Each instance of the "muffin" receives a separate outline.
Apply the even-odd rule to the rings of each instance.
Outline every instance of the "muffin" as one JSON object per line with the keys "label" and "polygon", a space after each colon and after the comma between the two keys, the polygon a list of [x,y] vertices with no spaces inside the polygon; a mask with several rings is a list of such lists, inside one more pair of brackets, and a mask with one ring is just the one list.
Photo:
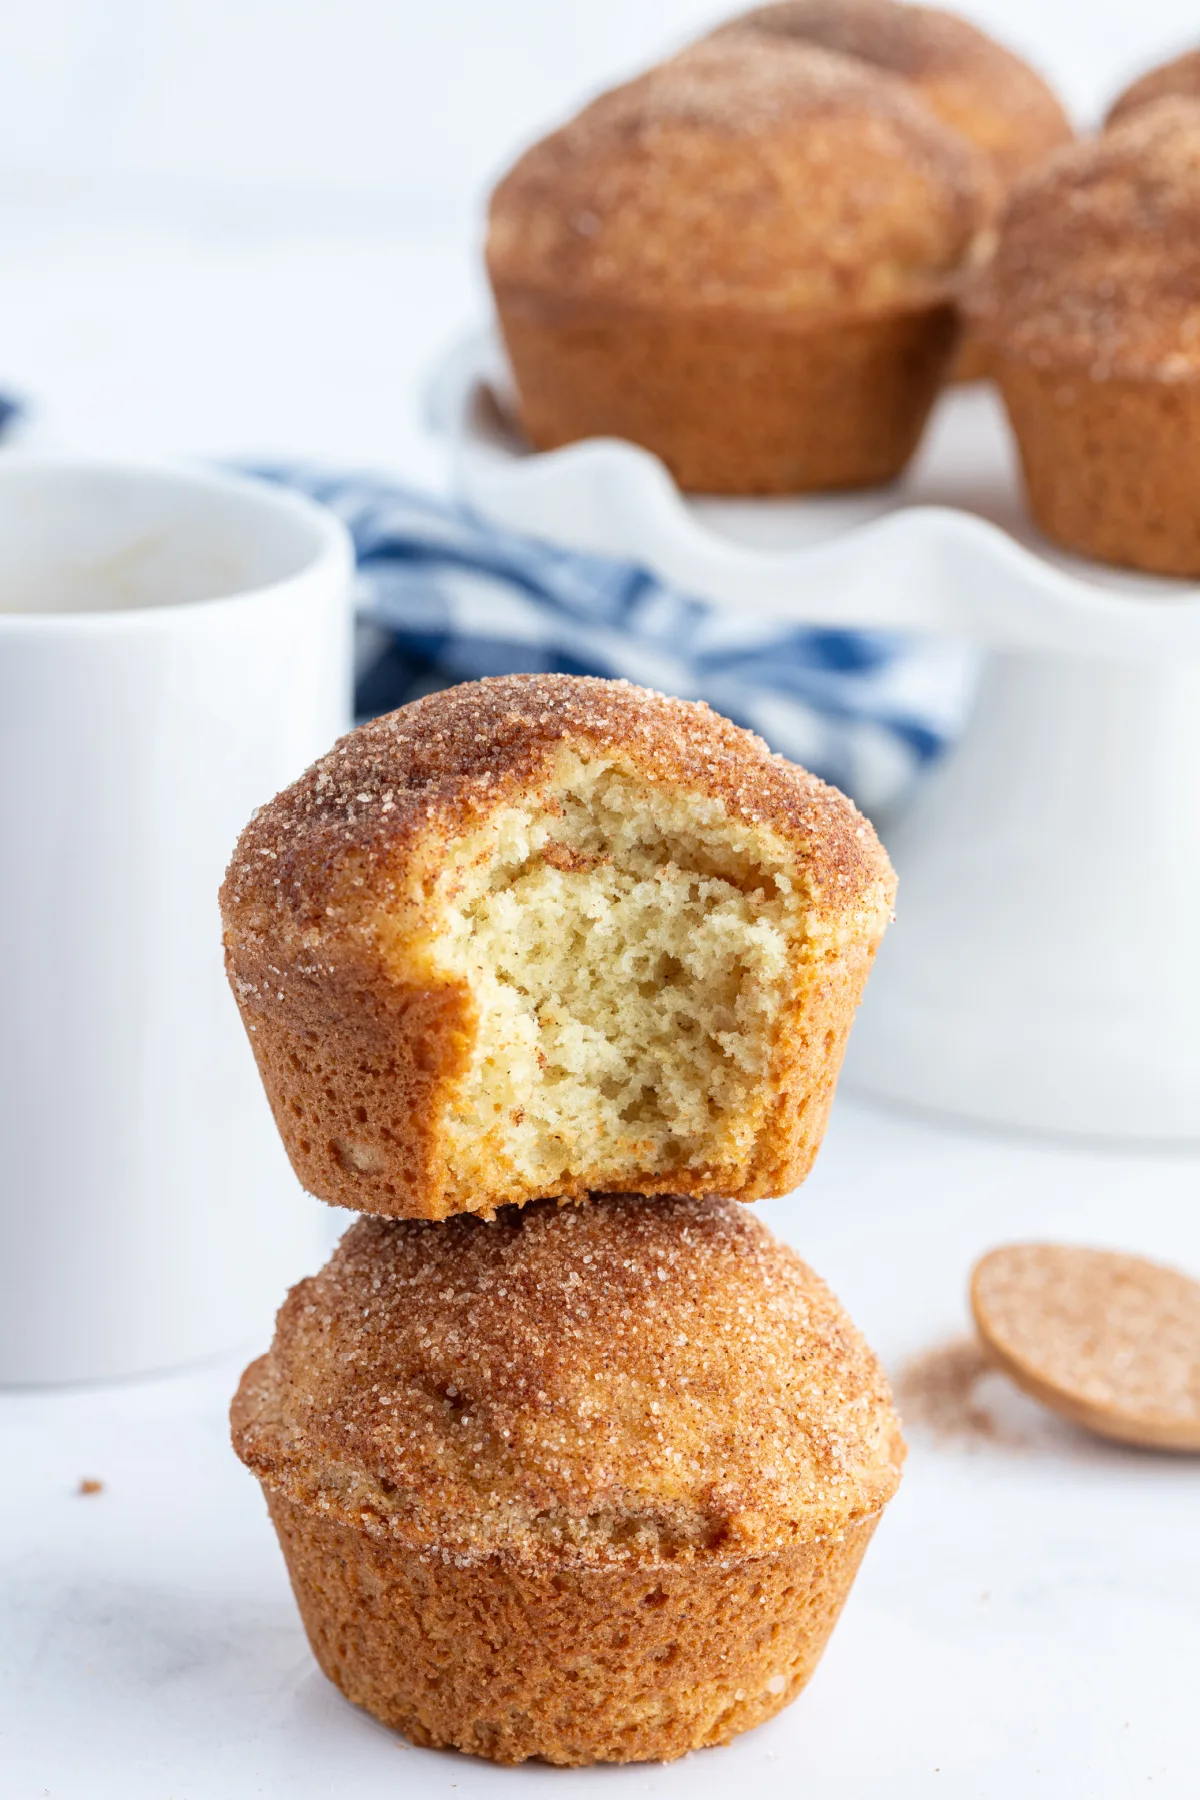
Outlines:
{"label": "muffin", "polygon": [[1074,136],[1069,119],[1052,89],[1028,64],[965,19],[940,9],[888,0],[781,0],[735,17],[718,29],[718,39],[751,31],[784,43],[802,42],[860,60],[907,82],[942,123],[961,133],[985,155],[994,174],[993,205],[998,206],[1016,179]]}
{"label": "muffin", "polygon": [[1182,98],[1200,102],[1200,50],[1192,50],[1150,70],[1122,92],[1113,103],[1106,118],[1106,127],[1122,122],[1142,107],[1164,98]]}
{"label": "muffin", "polygon": [[1031,510],[1046,535],[1067,548],[1101,560],[1163,574],[1200,577],[1200,106],[1170,98],[1140,108],[1097,140],[1062,151],[1017,188],[1006,214],[995,258],[973,303],[1018,441]]}
{"label": "muffin", "polygon": [[[987,159],[992,178],[989,193],[989,223],[993,223],[1015,181],[1075,135],[1062,105],[1046,82],[1025,62],[963,18],[940,9],[881,0],[782,0],[735,17],[718,31],[719,38],[750,31],[787,43],[804,42],[859,59],[907,82],[938,120],[966,137]],[[978,379],[987,373],[986,352],[968,331],[951,372],[959,380]],[[980,238],[976,260],[985,261],[991,237]]]}
{"label": "muffin", "polygon": [[512,676],[442,691],[359,728],[254,818],[239,841],[222,892],[228,971],[282,1137],[300,1181],[320,1198],[358,1211],[428,1219],[591,1190],[729,1194],[747,1200],[788,1191],[807,1174],[821,1139],[850,1024],[893,900],[894,876],[872,829],[846,799],[707,708],[616,682],[559,676]]}
{"label": "muffin", "polygon": [[324,1672],[350,1699],[422,1746],[450,1746],[506,1764],[534,1757],[561,1764],[670,1758],[729,1739],[786,1706],[812,1674],[881,1511],[897,1487],[904,1450],[886,1384],[868,1348],[822,1282],[751,1214],[725,1199],[605,1197],[579,1208],[549,1202],[502,1212],[491,1225],[467,1214],[445,1224],[361,1219],[322,1273],[291,1290],[270,1353],[247,1369],[232,1409],[234,1448],[262,1484],[313,1651]]}
{"label": "muffin", "polygon": [[501,182],[492,198],[486,260],[527,437],[543,451],[591,436],[625,437],[657,454],[683,489],[722,494],[769,494],[881,484],[900,472],[916,444],[956,340],[955,287],[983,218],[987,174],[981,158],[915,100],[905,84],[845,57],[750,35],[699,45],[595,101],[570,123],[530,149]]}

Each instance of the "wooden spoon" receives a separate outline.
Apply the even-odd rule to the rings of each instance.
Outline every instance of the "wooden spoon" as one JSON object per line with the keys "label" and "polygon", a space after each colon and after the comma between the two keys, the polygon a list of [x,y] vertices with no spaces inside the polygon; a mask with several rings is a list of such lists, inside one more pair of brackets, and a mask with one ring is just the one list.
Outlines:
{"label": "wooden spoon", "polygon": [[1139,1446],[1183,1452],[1200,1452],[1200,1283],[1178,1271],[1128,1254],[1067,1245],[1031,1243],[1003,1246],[985,1255],[973,1269],[969,1294],[978,1331],[990,1358],[1024,1390],[1059,1414],[1097,1434]]}

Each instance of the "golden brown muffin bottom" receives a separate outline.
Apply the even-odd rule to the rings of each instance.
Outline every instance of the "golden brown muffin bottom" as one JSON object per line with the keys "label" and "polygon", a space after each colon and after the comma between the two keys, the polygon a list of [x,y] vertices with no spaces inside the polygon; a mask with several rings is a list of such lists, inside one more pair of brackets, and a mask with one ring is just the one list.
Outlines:
{"label": "golden brown muffin bottom", "polygon": [[916,446],[954,349],[959,325],[951,299],[938,298],[865,316],[803,322],[721,312],[665,317],[647,309],[550,306],[534,296],[497,286],[498,313],[520,396],[522,425],[535,448],[547,451],[587,437],[614,436],[643,446],[661,458],[682,490],[710,494],[781,494],[886,484],[900,473]]}
{"label": "golden brown muffin bottom", "polygon": [[1067,548],[1098,560],[1166,575],[1200,577],[1200,381],[1171,382],[1117,377],[1093,378],[1089,373],[995,353],[993,365],[1019,445],[1031,511],[1045,534]]}
{"label": "golden brown muffin bottom", "polygon": [[494,1556],[479,1564],[417,1558],[412,1551],[302,1508],[265,1489],[311,1648],[324,1673],[349,1699],[421,1746],[462,1750],[507,1765],[535,1757],[560,1765],[674,1759],[693,1749],[725,1742],[785,1707],[810,1679],[846,1598],[879,1515],[856,1518],[836,1537],[730,1563],[706,1554],[684,1563],[588,1568],[527,1569]]}
{"label": "golden brown muffin bottom", "polygon": [[978,382],[990,379],[993,373],[991,353],[984,341],[967,325],[963,332],[947,380],[957,384]]}

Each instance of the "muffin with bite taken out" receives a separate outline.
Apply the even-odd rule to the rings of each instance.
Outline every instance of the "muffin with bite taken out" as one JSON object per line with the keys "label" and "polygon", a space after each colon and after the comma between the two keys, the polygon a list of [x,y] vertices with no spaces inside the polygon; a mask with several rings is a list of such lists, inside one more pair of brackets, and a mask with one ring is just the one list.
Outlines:
{"label": "muffin with bite taken out", "polygon": [[854,1011],[890,913],[895,879],[875,833],[848,800],[709,709],[619,682],[561,676],[510,676],[444,690],[358,728],[250,821],[221,890],[228,972],[284,1143],[300,1181],[319,1198],[360,1211],[426,1219],[596,1191],[725,1194],[748,1200],[787,1192],[804,1178],[819,1148]]}

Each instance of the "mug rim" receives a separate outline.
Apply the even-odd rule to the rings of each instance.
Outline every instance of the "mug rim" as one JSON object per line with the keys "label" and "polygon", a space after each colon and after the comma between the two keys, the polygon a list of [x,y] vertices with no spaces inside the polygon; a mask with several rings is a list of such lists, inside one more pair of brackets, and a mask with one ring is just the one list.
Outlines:
{"label": "mug rim", "polygon": [[10,472],[45,470],[66,473],[99,473],[160,482],[165,478],[182,488],[243,497],[271,512],[302,521],[314,534],[313,553],[291,573],[274,580],[199,599],[156,605],[100,608],[76,611],[0,610],[0,636],[43,632],[161,630],[170,622],[207,618],[225,609],[274,599],[290,588],[327,574],[350,576],[356,561],[348,528],[332,510],[317,500],[250,473],[173,458],[131,458],[58,451],[13,449],[0,453],[0,486]]}

